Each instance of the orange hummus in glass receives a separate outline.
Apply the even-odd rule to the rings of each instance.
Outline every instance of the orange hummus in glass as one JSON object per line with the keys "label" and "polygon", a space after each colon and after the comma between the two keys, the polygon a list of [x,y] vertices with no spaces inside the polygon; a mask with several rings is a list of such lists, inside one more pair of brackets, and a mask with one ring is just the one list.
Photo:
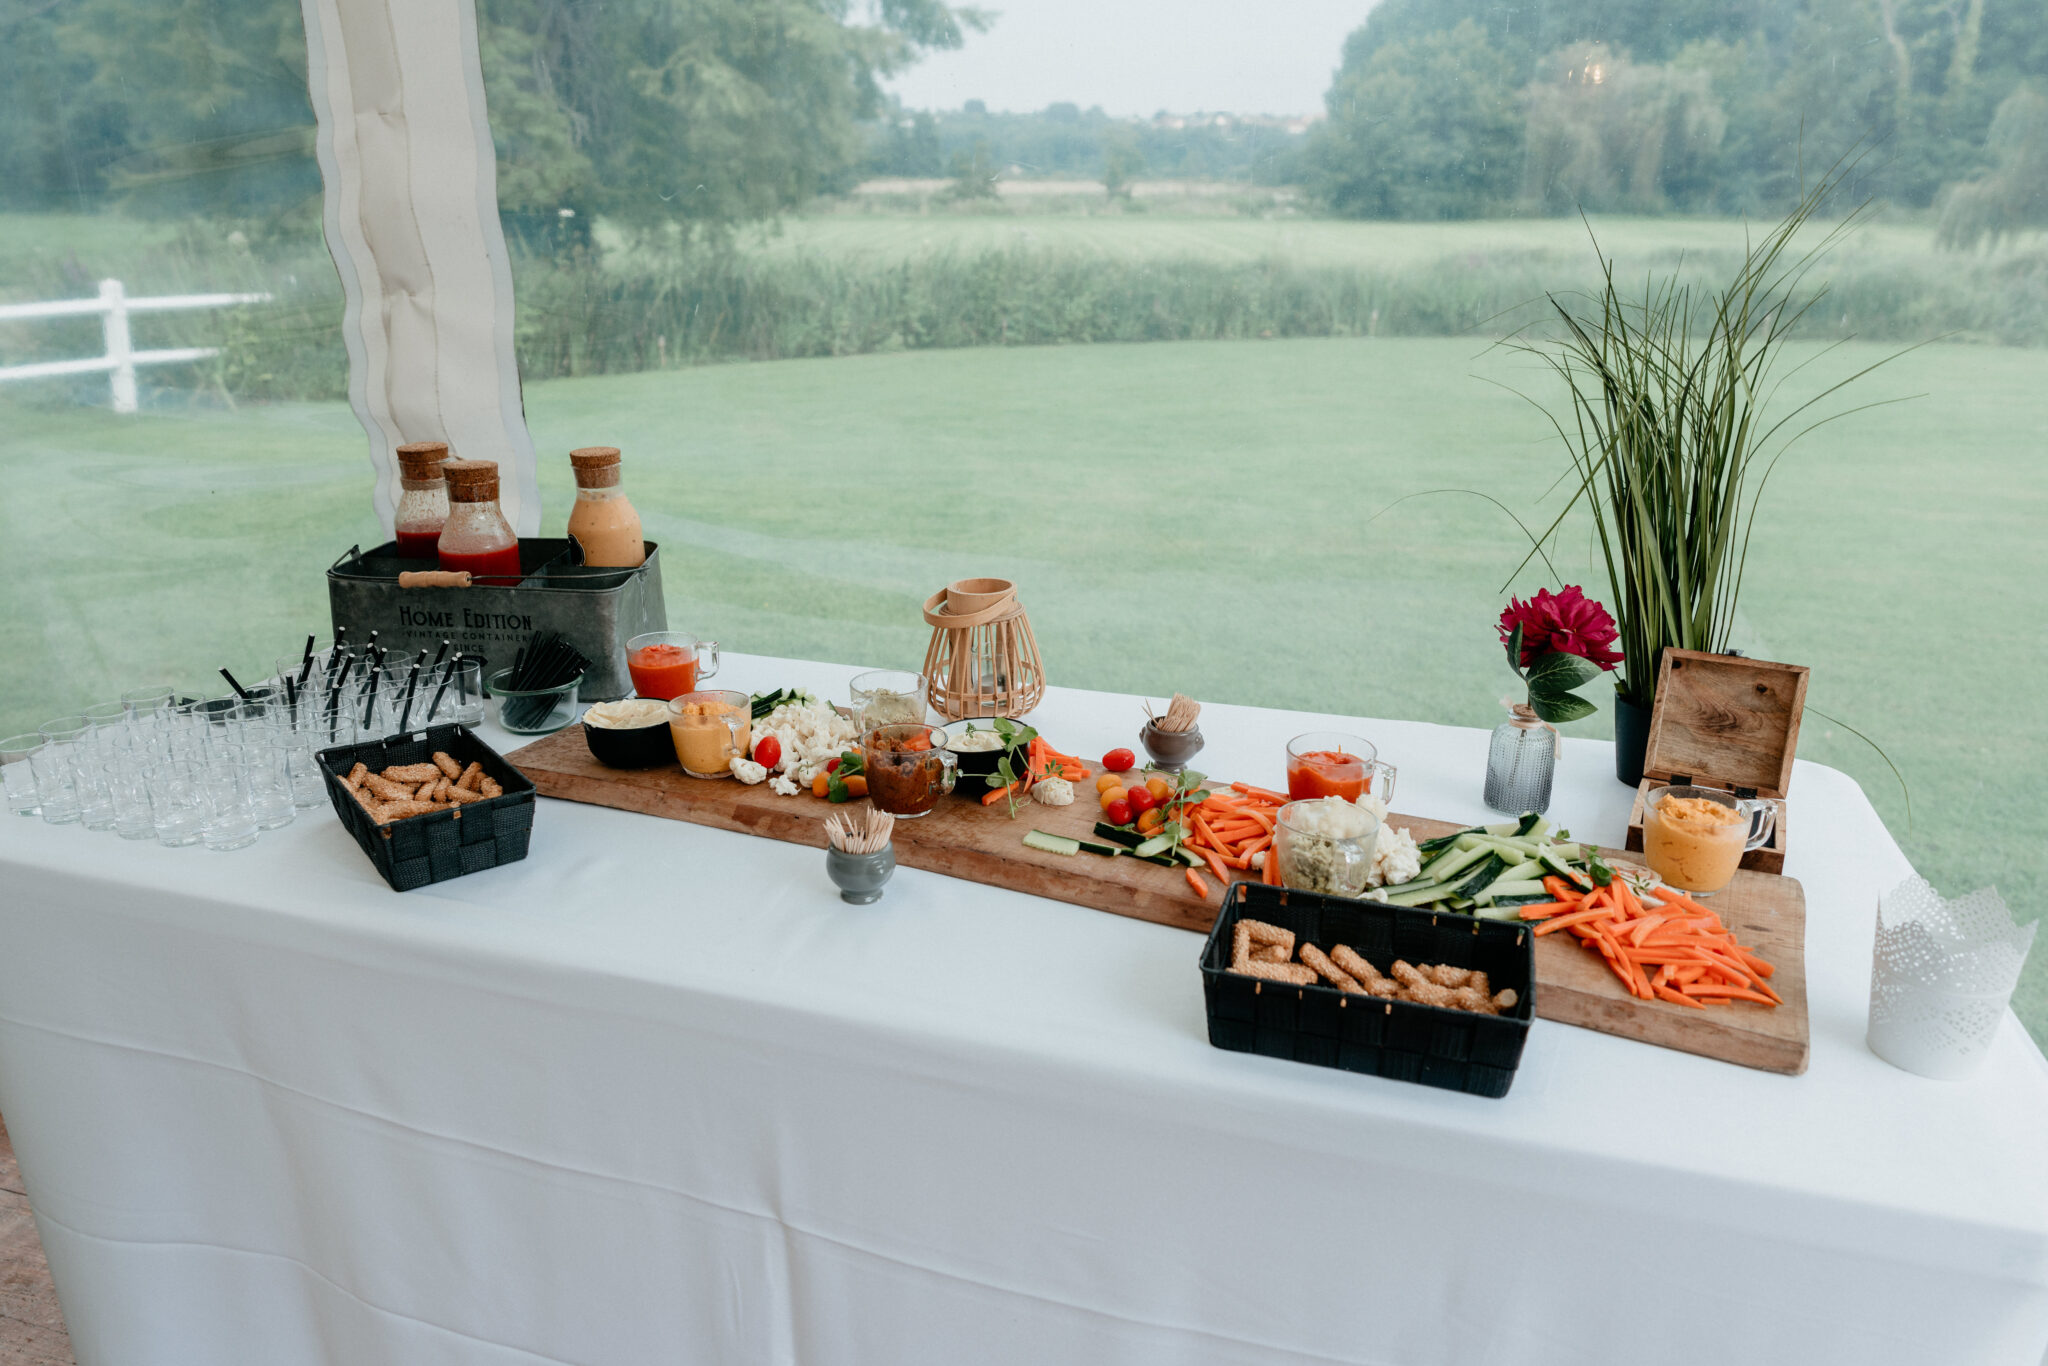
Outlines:
{"label": "orange hummus in glass", "polygon": [[1744,855],[1750,824],[1742,812],[1705,797],[1672,796],[1670,788],[1653,792],[1644,819],[1644,859],[1649,868],[1668,883],[1684,891],[1700,893],[1719,891],[1731,881]]}

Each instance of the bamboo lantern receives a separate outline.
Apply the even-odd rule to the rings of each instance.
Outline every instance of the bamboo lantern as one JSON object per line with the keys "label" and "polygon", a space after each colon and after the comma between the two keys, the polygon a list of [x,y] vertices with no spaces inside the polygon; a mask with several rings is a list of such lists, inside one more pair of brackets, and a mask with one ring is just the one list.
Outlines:
{"label": "bamboo lantern", "polygon": [[967,579],[950,585],[926,601],[923,616],[934,629],[924,664],[931,707],[949,720],[995,716],[1014,718],[1030,712],[1043,698],[1045,683],[1043,662],[1025,610],[1016,601],[1014,583],[999,579]]}

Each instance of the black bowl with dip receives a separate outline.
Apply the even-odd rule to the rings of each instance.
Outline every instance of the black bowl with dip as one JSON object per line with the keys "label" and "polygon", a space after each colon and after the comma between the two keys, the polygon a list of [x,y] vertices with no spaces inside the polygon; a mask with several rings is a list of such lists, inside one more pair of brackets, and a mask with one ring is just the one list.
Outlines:
{"label": "black bowl with dip", "polygon": [[[969,734],[994,735],[997,717],[978,717],[953,722],[943,727],[947,737],[947,747],[956,757],[960,778],[974,781],[960,781],[954,790],[963,795],[979,798],[989,790],[984,780],[996,774],[998,765],[1007,748],[1000,743],[989,749],[961,749],[960,738]],[[1026,741],[1016,745],[1012,766],[1013,772],[1022,775]]]}
{"label": "black bowl with dip", "polygon": [[[603,765],[620,769],[643,769],[675,764],[677,759],[668,719],[667,703],[654,699],[627,699],[622,702],[596,704],[583,713],[582,727],[590,753]],[[593,716],[604,718],[618,714],[617,710],[645,705],[651,717],[654,707],[660,707],[660,719],[645,723],[620,725],[593,724]]]}

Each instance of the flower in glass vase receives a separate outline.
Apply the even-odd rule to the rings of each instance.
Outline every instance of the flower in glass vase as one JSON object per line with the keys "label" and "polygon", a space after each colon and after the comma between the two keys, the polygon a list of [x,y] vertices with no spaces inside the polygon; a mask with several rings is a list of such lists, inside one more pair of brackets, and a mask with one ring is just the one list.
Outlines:
{"label": "flower in glass vase", "polygon": [[1496,729],[1490,748],[1484,796],[1489,806],[1509,814],[1545,811],[1550,801],[1559,746],[1555,724],[1587,717],[1597,708],[1572,691],[1618,665],[1624,656],[1612,648],[1619,636],[1613,619],[1602,605],[1585,597],[1580,586],[1568,586],[1555,593],[1542,589],[1530,600],[1513,599],[1498,621],[1499,635],[1511,667],[1527,688],[1525,702],[1503,699],[1513,716]]}

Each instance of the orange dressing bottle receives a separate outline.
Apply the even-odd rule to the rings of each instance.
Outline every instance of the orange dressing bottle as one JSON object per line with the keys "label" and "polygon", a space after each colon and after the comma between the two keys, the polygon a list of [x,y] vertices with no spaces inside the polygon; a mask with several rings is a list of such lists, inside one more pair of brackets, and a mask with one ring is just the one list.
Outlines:
{"label": "orange dressing bottle", "polygon": [[617,447],[588,447],[571,451],[570,458],[578,487],[576,500],[568,519],[567,535],[580,546],[585,566],[632,568],[645,562],[645,548],[640,517],[620,487],[621,453]]}

